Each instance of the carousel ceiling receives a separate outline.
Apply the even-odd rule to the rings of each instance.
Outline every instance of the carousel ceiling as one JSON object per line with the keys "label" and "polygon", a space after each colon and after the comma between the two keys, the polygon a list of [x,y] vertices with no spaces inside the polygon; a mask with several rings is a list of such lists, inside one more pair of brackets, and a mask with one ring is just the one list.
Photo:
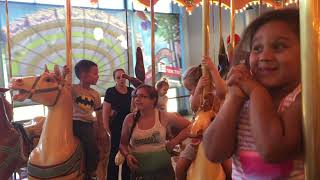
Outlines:
{"label": "carousel ceiling", "polygon": [[[248,7],[253,5],[257,5],[261,3],[267,5],[265,6],[277,8],[295,3],[298,3],[298,0],[234,0],[234,8],[236,12],[240,12],[244,11]],[[184,6],[189,13],[193,10],[193,8],[200,6],[202,2],[202,0],[173,0],[174,3],[176,3],[180,6]],[[227,9],[230,9],[231,6],[230,3],[231,0],[220,0],[221,2],[221,7],[223,7]],[[220,5],[219,4],[219,0],[209,0],[210,4]]]}
{"label": "carousel ceiling", "polygon": [[[294,3],[298,3],[298,0],[234,0],[234,8],[236,12],[240,12],[244,11],[247,7],[254,5],[257,5],[261,3],[264,4],[269,7],[279,8],[280,7]],[[192,9],[196,7],[200,6],[202,0],[172,0],[172,1],[180,6],[185,7],[188,12],[191,13]],[[231,5],[230,4],[230,0],[221,0],[221,6],[227,9],[230,9]],[[150,5],[150,0],[135,0],[138,2],[142,4],[147,7],[151,6]],[[219,0],[207,0],[212,4],[219,5]],[[153,0],[153,3],[155,4],[159,1],[157,0]]]}

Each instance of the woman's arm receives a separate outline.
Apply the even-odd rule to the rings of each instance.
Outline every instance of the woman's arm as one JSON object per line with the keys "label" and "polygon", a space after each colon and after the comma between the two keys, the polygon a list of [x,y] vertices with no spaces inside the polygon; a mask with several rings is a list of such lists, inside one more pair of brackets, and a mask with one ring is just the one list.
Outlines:
{"label": "woman's arm", "polygon": [[110,122],[108,121],[110,121],[111,109],[111,104],[105,101],[103,103],[103,111],[102,115],[103,119],[103,125],[105,129],[109,132],[110,132],[110,128],[109,126]]}
{"label": "woman's arm", "polygon": [[129,145],[130,137],[129,137],[131,133],[130,132],[133,121],[133,117],[132,113],[131,113],[127,115],[123,123],[121,135],[120,144],[119,148],[122,154],[125,156],[129,154],[129,150],[128,149]]}
{"label": "woman's arm", "polygon": [[121,135],[119,150],[123,155],[127,161],[128,165],[131,168],[129,169],[134,169],[138,168],[138,161],[130,154],[129,149],[129,145],[131,133],[131,128],[133,124],[133,113],[131,113],[127,115],[123,123]]}
{"label": "woman's arm", "polygon": [[172,151],[175,146],[180,143],[186,139],[190,136],[190,126],[187,126],[187,127],[181,130],[178,134],[178,135],[168,141],[166,147],[167,145],[167,149],[170,151]]}
{"label": "woman's arm", "polygon": [[163,121],[167,121],[165,122],[164,122],[168,128],[172,128],[181,129],[179,130],[186,128],[189,124],[190,126],[190,121],[181,116],[176,113],[168,112],[161,112],[161,116],[162,114],[164,115],[163,119],[160,120]]}
{"label": "woman's arm", "polygon": [[167,130],[170,129],[174,128],[179,130],[179,132],[177,136],[176,136],[168,142],[167,146],[171,151],[173,147],[178,144],[184,140],[189,137],[190,132],[190,128],[189,125],[191,124],[190,121],[175,113],[165,112],[163,112],[164,116],[164,118],[160,118],[167,121],[162,123],[166,124]]}

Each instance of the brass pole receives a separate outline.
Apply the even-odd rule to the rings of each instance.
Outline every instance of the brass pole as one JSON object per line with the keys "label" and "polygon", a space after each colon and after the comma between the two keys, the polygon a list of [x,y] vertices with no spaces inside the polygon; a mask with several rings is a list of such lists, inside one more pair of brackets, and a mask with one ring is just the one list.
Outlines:
{"label": "brass pole", "polygon": [[232,51],[234,50],[235,44],[235,35],[234,37],[235,33],[235,7],[234,0],[230,0],[230,43],[232,47]]}
{"label": "brass pole", "polygon": [[[209,57],[210,41],[210,13],[209,4],[208,0],[202,0],[202,38],[202,56],[205,56]],[[208,68],[204,66],[202,66],[202,74],[203,76],[207,76],[209,75]],[[204,98],[208,93],[209,89],[208,88],[204,88],[203,92]]]}
{"label": "brass pole", "polygon": [[[72,36],[71,32],[72,32],[71,14],[71,0],[66,0],[65,7],[65,16],[66,20],[65,24],[66,30],[66,64],[67,66],[71,71],[72,67],[72,47],[71,43],[72,41],[71,36]],[[69,73],[66,79],[68,83],[72,84],[72,73]]]}
{"label": "brass pole", "polygon": [[[9,79],[13,78],[12,77],[12,65],[11,48],[11,42],[10,29],[9,12],[8,4],[8,0],[6,0],[6,29],[7,35],[6,33],[7,41],[7,49],[8,57],[8,61]],[[10,92],[11,104],[13,104],[13,93],[11,89]]]}
{"label": "brass pole", "polygon": [[221,47],[221,44],[225,42],[221,41],[223,40],[222,35],[222,6],[221,8],[222,2],[221,1],[223,0],[219,0],[219,47]]}
{"label": "brass pole", "polygon": [[301,55],[302,77],[302,96],[303,116],[305,151],[305,159],[306,179],[311,180],[319,179],[320,175],[320,142],[319,144],[320,136],[320,93],[319,95],[320,84],[319,80],[320,76],[320,10],[320,4],[319,0],[307,0],[300,2],[300,15]]}
{"label": "brass pole", "polygon": [[210,15],[209,4],[208,0],[202,0],[202,34],[202,41],[203,45],[202,50],[202,55],[205,56],[209,56],[210,40],[210,24],[209,19],[210,21]]}
{"label": "brass pole", "polygon": [[128,19],[128,2],[126,1],[122,1],[124,2],[125,10],[125,14],[126,30],[126,39],[127,43],[126,41],[127,49],[127,58],[128,62],[127,69],[127,74],[131,76],[131,71],[130,67],[131,69],[130,55],[129,48],[130,50],[129,45],[129,34]]}
{"label": "brass pole", "polygon": [[6,34],[7,40],[7,51],[8,55],[9,69],[9,74],[10,78],[12,77],[12,73],[11,60],[11,43],[10,30],[9,15],[8,4],[8,0],[6,0],[6,28],[7,36]]}
{"label": "brass pole", "polygon": [[152,85],[155,86],[156,81],[155,66],[156,68],[155,55],[155,28],[154,11],[154,1],[152,0],[150,0],[151,14],[151,52],[152,68]]}

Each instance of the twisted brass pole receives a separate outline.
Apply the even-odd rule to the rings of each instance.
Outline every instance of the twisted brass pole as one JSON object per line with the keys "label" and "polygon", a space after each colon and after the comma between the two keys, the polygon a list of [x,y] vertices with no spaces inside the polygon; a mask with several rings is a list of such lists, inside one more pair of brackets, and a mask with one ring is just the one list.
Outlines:
{"label": "twisted brass pole", "polygon": [[311,180],[319,179],[320,175],[320,127],[320,95],[319,91],[320,87],[320,80],[319,82],[320,74],[320,4],[319,0],[306,0],[300,2],[300,17],[301,53],[302,79],[302,93],[304,128],[305,156],[306,179]]}

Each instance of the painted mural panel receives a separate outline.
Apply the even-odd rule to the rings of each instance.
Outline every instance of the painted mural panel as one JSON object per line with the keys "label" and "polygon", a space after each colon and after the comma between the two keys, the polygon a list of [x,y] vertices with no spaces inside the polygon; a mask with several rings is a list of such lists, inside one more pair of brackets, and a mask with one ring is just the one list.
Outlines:
{"label": "painted mural panel", "polygon": [[[156,79],[160,79],[161,77],[165,77],[169,79],[170,87],[177,87],[181,86],[181,70],[182,66],[181,57],[180,30],[179,32],[179,14],[155,14],[155,50],[156,72]],[[144,62],[146,73],[146,83],[151,84],[151,42],[151,23],[150,12],[137,11],[133,13],[133,22],[132,26],[133,42],[136,42],[133,45],[133,50],[138,46],[142,48],[144,56]]]}

